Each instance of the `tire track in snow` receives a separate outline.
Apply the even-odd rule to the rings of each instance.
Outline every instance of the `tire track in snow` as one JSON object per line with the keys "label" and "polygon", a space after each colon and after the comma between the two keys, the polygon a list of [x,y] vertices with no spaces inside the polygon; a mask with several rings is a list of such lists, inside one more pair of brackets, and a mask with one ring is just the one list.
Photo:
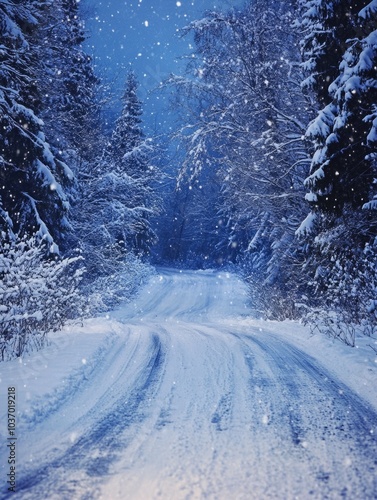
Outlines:
{"label": "tire track in snow", "polygon": [[231,417],[232,409],[232,401],[233,395],[229,392],[222,396],[219,402],[215,412],[212,417],[211,423],[216,424],[216,430],[221,431],[227,430],[229,425],[229,421]]}
{"label": "tire track in snow", "polygon": [[[370,406],[340,382],[336,380],[314,360],[295,347],[284,343],[269,334],[261,336],[255,335],[234,334],[249,348],[248,359],[252,358],[258,364],[263,357],[268,361],[272,381],[266,385],[262,380],[261,386],[266,398],[271,399],[272,418],[278,422],[280,446],[285,446],[298,460],[307,461],[318,484],[313,487],[310,494],[318,495],[322,498],[359,498],[372,499],[377,498],[377,463],[375,450],[377,445],[376,432],[377,414]],[[252,385],[261,383],[255,366],[250,365],[250,380]],[[293,447],[283,438],[289,436]],[[270,419],[266,417],[264,423],[269,425]],[[264,353],[261,357],[258,351]],[[364,471],[363,475],[358,471]]]}
{"label": "tire track in snow", "polygon": [[127,440],[121,436],[128,428],[141,422],[147,417],[149,401],[156,391],[162,376],[165,359],[165,354],[159,336],[154,334],[151,338],[150,356],[131,392],[127,394],[122,394],[106,413],[98,419],[86,434],[82,436],[73,444],[62,455],[27,473],[20,478],[17,485],[19,499],[51,498],[55,496],[62,500],[75,498],[93,498],[101,480],[109,474],[111,465],[117,460],[119,455],[127,446]]}
{"label": "tire track in snow", "polygon": [[[164,400],[160,415],[168,415],[163,419],[164,425],[159,425],[159,418],[155,427],[159,434],[155,436],[148,434],[148,438],[133,457],[137,464],[136,470],[143,470],[140,462],[148,464],[148,457],[156,455],[161,457],[159,477],[154,477],[157,491],[163,491],[167,481],[177,485],[177,498],[197,498],[216,487],[211,483],[218,481],[216,466],[219,458],[216,449],[220,434],[225,434],[231,425],[233,414],[234,376],[234,359],[226,342],[214,342],[210,331],[192,324],[179,323],[180,335],[176,332],[177,325],[172,324],[171,338],[174,343],[174,352],[170,356],[171,361],[168,372],[165,376],[164,386],[159,393],[159,401]],[[138,492],[142,478],[133,480],[131,467],[130,475],[124,485],[126,492],[122,494],[127,498],[155,498],[148,491]],[[165,441],[164,447],[160,448],[161,440]]]}
{"label": "tire track in snow", "polygon": [[[314,360],[295,347],[281,342],[268,335],[268,340],[262,341],[255,337],[250,338],[256,345],[270,355],[280,372],[280,380],[288,386],[292,394],[299,398],[301,393],[297,393],[297,388],[304,389],[304,394],[310,395],[310,388],[315,397],[314,388],[324,395],[331,398],[332,407],[334,418],[340,421],[342,417],[345,423],[339,425],[338,430],[344,430],[347,424],[352,434],[358,439],[362,436],[362,447],[368,441],[377,445],[377,414],[369,405],[358,396],[350,391],[345,385],[338,381]],[[294,385],[296,389],[292,392]]]}
{"label": "tire track in snow", "polygon": [[[77,431],[84,433],[93,420],[100,417],[101,413],[105,412],[111,398],[113,399],[112,386],[110,390],[106,379],[111,379],[115,384],[119,377],[129,366],[133,356],[139,348],[140,338],[136,335],[131,335],[122,329],[119,333],[114,332],[103,340],[83,369],[74,370],[62,386],[38,399],[32,405],[32,409],[37,408],[37,419],[32,418],[35,411],[30,412],[30,416],[25,424],[22,420],[19,428],[20,436],[20,443],[19,452],[26,464],[26,470],[37,456],[44,456],[43,450],[48,450],[49,457],[52,461],[62,452],[56,445],[65,439],[71,443],[76,439]],[[112,372],[118,369],[117,378],[113,378]],[[106,342],[109,337],[110,343]],[[89,370],[84,369],[89,366]],[[58,434],[55,429],[59,429]]]}

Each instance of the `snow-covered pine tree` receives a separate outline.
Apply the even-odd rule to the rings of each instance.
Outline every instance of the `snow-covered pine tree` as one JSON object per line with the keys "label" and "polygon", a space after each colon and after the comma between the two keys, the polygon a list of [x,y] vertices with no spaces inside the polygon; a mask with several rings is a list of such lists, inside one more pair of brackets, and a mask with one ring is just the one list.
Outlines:
{"label": "snow-covered pine tree", "polygon": [[75,233],[80,235],[81,245],[88,269],[87,278],[89,282],[93,282],[99,277],[114,273],[123,266],[128,254],[133,253],[139,255],[146,255],[154,239],[154,234],[150,225],[150,217],[156,212],[157,202],[153,184],[157,172],[150,162],[150,156],[153,150],[151,141],[144,136],[141,117],[142,111],[141,103],[137,95],[137,80],[132,72],[127,78],[121,115],[116,122],[113,133],[109,139],[102,155],[82,179],[80,199],[75,207]]}
{"label": "snow-covered pine tree", "polygon": [[[372,13],[366,14],[366,10],[361,10],[368,2],[355,2],[316,2],[316,10],[310,4],[311,27],[323,25],[325,39],[319,49],[321,31],[315,35],[311,35],[312,45],[317,47],[317,51],[308,52],[304,45],[304,57],[308,58],[313,76],[312,87],[321,102],[326,103],[308,129],[307,135],[315,145],[315,153],[312,160],[310,176],[306,179],[306,186],[311,190],[307,197],[314,211],[319,210],[326,213],[341,214],[345,204],[359,210],[369,199],[373,188],[374,168],[370,158],[370,119],[375,111],[376,95],[376,36],[371,19]],[[326,90],[319,82],[325,75],[321,68],[328,68]],[[318,23],[313,17],[315,12],[319,16]],[[339,20],[339,16],[345,18],[343,25]],[[334,43],[338,48],[334,49]]]}
{"label": "snow-covered pine tree", "polygon": [[119,222],[118,228],[119,232],[117,239],[124,240],[127,247],[139,254],[147,254],[155,239],[155,235],[150,224],[150,218],[156,209],[156,200],[152,185],[156,178],[156,169],[151,163],[151,156],[153,149],[151,139],[145,136],[142,126],[142,105],[137,94],[138,82],[134,72],[130,71],[127,76],[123,101],[123,108],[120,116],[115,123],[115,127],[104,156],[104,161],[111,169],[113,174],[121,183],[117,188],[122,199],[122,210],[123,214]]}
{"label": "snow-covered pine tree", "polygon": [[77,175],[83,161],[91,161],[98,156],[101,145],[99,138],[101,128],[99,122],[99,113],[96,93],[99,82],[94,73],[92,59],[83,49],[82,45],[85,39],[84,25],[80,14],[79,3],[75,0],[56,0],[52,2],[37,2],[38,8],[37,13],[39,21],[39,27],[34,36],[34,45],[38,48],[39,58],[37,71],[39,78],[38,84],[44,97],[43,102],[42,117],[53,137],[51,142],[56,156],[60,155],[71,164]]}
{"label": "snow-covered pine tree", "polygon": [[345,43],[347,38],[351,36],[354,28],[352,15],[357,11],[357,5],[362,4],[364,0],[298,0],[298,5],[301,12],[300,18],[295,24],[300,34],[300,45],[304,61],[303,65],[307,73],[307,77],[303,82],[303,86],[314,90],[321,105],[325,105],[329,102],[328,87],[337,77],[339,65],[346,48]]}
{"label": "snow-covered pine tree", "polygon": [[[305,182],[310,191],[307,195],[312,211],[302,225],[298,233],[305,235],[310,249],[306,265],[311,289],[311,302],[318,310],[322,308],[329,312],[322,314],[320,321],[333,325],[332,334],[336,336],[347,336],[347,324],[353,329],[353,323],[363,324],[366,332],[374,321],[371,306],[376,301],[377,285],[366,259],[375,253],[375,238],[377,234],[377,226],[374,215],[367,209],[374,208],[376,165],[375,151],[377,140],[375,128],[377,93],[377,33],[376,29],[377,11],[376,2],[331,2],[333,15],[331,25],[325,8],[330,2],[317,1],[315,10],[309,4],[308,9],[311,14],[312,26],[325,26],[330,40],[337,39],[339,64],[336,75],[332,75],[333,80],[328,79],[327,96],[323,88],[318,89],[318,82],[312,78],[312,87],[322,105],[317,117],[309,126],[307,135],[313,142],[315,150],[312,160],[310,175]],[[314,70],[318,67],[333,66],[334,50],[331,43],[323,43],[317,52],[304,53],[304,57],[311,56],[309,69]],[[338,11],[341,20],[343,15],[345,24],[339,29]],[[316,24],[314,14],[319,16]]]}
{"label": "snow-covered pine tree", "polygon": [[0,34],[2,43],[0,49],[0,186],[1,211],[3,215],[0,219],[1,228],[21,234],[35,234],[46,242],[50,252],[58,252],[58,246],[63,240],[69,226],[67,219],[69,200],[67,189],[73,178],[71,170],[61,161],[54,156],[44,134],[44,124],[38,116],[42,107],[42,99],[35,70],[39,56],[38,52],[32,42],[33,35],[38,28],[38,19],[35,2],[8,2],[0,2]]}

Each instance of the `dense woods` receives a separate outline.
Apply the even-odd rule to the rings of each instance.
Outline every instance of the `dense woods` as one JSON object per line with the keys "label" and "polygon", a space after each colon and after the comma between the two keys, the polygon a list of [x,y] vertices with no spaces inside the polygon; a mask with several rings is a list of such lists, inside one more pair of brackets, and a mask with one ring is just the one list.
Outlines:
{"label": "dense woods", "polygon": [[239,10],[208,12],[185,28],[184,35],[194,40],[185,74],[171,75],[160,90],[169,94],[177,125],[171,141],[179,146],[173,169],[166,172],[171,180],[160,183],[161,145],[146,135],[137,77],[131,70],[126,76],[121,109],[110,134],[100,119],[103,108],[91,57],[81,48],[86,36],[78,3],[74,0],[0,0],[0,347],[2,359],[23,355],[24,350],[43,347],[47,332],[60,328],[67,320],[108,310],[135,291],[150,270],[146,262],[151,251],[157,264],[196,267],[234,266],[249,284],[251,304],[257,315],[272,319],[300,319],[321,331],[354,346],[356,333],[372,335],[377,327],[377,174],[377,2],[364,0],[299,0],[291,2],[250,0]]}
{"label": "dense woods", "polygon": [[[238,11],[208,13],[201,19],[190,24],[185,31],[193,36],[195,44],[185,75],[172,75],[166,85],[176,90],[175,105],[180,110],[178,138],[186,149],[179,175],[175,204],[187,203],[172,238],[175,258],[183,260],[194,252],[199,265],[210,265],[231,260],[241,270],[249,284],[252,305],[261,316],[273,319],[300,318],[317,328],[354,346],[356,331],[372,334],[376,327],[376,134],[376,9],[376,2],[327,1],[265,2],[254,0]],[[203,243],[204,236],[208,250],[197,254],[198,242]]]}

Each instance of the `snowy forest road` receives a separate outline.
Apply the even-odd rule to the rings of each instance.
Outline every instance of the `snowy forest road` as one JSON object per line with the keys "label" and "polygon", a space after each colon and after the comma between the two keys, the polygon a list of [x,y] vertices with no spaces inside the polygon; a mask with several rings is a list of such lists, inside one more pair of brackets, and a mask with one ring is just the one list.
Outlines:
{"label": "snowy forest road", "polygon": [[101,360],[89,380],[72,390],[72,394],[53,412],[32,428],[24,438],[24,463],[20,464],[16,499],[164,499],[291,499],[322,498],[372,499],[377,497],[377,416],[374,410],[311,357],[273,333],[246,326],[239,319],[247,313],[245,289],[236,277],[227,273],[160,270],[160,274],[142,292],[136,301],[114,312],[112,317],[123,325],[116,337],[104,350]]}

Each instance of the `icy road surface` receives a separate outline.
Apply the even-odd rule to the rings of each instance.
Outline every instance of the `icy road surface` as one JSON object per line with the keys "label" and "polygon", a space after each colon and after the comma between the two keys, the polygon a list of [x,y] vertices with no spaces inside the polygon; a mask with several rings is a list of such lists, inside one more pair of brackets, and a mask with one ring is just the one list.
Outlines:
{"label": "icy road surface", "polygon": [[165,270],[149,284],[135,302],[113,313],[109,321],[115,331],[104,338],[97,351],[96,362],[78,384],[72,383],[65,393],[51,393],[40,407],[34,405],[33,415],[19,417],[18,475],[16,499],[123,499],[127,500],[172,499],[341,499],[364,500],[377,498],[377,415],[374,409],[313,358],[272,332],[245,325],[241,318],[248,314],[245,289],[236,277],[225,273],[201,272],[177,272]]}

